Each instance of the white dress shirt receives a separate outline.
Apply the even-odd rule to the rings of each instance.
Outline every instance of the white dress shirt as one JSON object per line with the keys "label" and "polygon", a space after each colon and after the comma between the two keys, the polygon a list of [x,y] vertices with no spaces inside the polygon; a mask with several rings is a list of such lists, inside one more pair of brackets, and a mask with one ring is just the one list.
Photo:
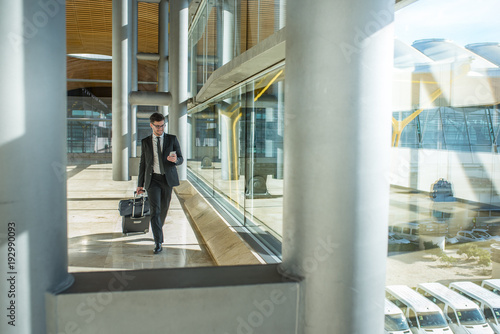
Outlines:
{"label": "white dress shirt", "polygon": [[162,136],[158,137],[157,136],[153,134],[152,136],[153,150],[154,159],[153,166],[153,173],[157,174],[161,174],[159,163],[158,153],[157,146],[157,138],[160,138],[160,148],[163,148],[163,143],[164,137],[163,133]]}

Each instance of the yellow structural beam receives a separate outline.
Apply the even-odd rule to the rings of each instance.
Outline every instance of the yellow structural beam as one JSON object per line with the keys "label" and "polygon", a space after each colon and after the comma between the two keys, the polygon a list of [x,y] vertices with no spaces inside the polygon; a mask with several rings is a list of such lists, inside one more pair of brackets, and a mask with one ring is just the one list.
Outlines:
{"label": "yellow structural beam", "polygon": [[[392,120],[393,132],[391,144],[394,147],[398,147],[402,132],[407,125],[414,119],[424,110],[430,106],[438,97],[442,95],[442,91],[440,87],[432,93],[430,97],[430,101],[423,107],[417,110],[410,115],[402,121],[397,121],[393,116]],[[464,63],[459,66],[455,73],[457,73],[455,80],[464,77],[470,70],[470,64]],[[420,83],[437,84],[437,81],[412,81],[412,83]],[[450,80],[450,87],[453,81],[454,80]]]}
{"label": "yellow structural beam", "polygon": [[283,72],[285,70],[282,70],[278,72],[266,86],[254,99],[254,102],[256,102],[268,89],[277,79]]}
{"label": "yellow structural beam", "polygon": [[[237,175],[238,171],[238,157],[237,146],[238,148],[237,139],[237,130],[236,126],[238,122],[242,116],[240,102],[235,102],[229,106],[226,110],[220,110],[221,114],[229,118],[231,122],[231,128],[233,141],[232,143],[232,175]],[[255,103],[262,96],[279,77],[285,70],[280,70],[260,92],[255,96],[254,101]],[[228,157],[231,150],[228,146]],[[264,81],[263,79],[258,83],[260,84]],[[231,166],[227,167],[231,168]]]}
{"label": "yellow structural beam", "polygon": [[[406,126],[422,112],[426,108],[420,108],[414,112],[402,121],[397,121],[393,116],[392,120],[393,132],[391,144],[395,147],[398,147],[402,132]],[[439,88],[431,94],[431,98],[429,102],[429,105],[435,101],[442,93],[442,90]]]}

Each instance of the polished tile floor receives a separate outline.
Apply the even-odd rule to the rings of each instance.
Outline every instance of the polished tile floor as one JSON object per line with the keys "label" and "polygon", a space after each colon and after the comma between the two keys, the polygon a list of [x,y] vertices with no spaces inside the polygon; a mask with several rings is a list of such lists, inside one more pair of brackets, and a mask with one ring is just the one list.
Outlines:
{"label": "polished tile floor", "polygon": [[121,218],[118,211],[118,200],[131,197],[136,186],[136,176],[130,181],[112,181],[112,167],[110,163],[88,164],[68,165],[67,169],[68,243],[68,263],[70,272],[161,268],[203,266],[215,265],[198,238],[183,210],[178,198],[173,194],[171,205],[164,227],[164,237],[163,252],[157,255],[153,254],[154,243],[151,231],[145,234],[139,233],[123,235],[121,231]]}
{"label": "polished tile floor", "polygon": [[[182,267],[215,265],[194,231],[185,215],[178,198],[174,195],[168,217],[164,226],[165,240],[163,252],[157,255],[152,254],[154,246],[151,232],[145,234],[141,233],[126,236],[121,233],[121,218],[118,212],[118,203],[120,199],[131,197],[136,186],[136,177],[129,181],[112,181],[112,167],[110,163],[94,163],[88,164],[68,165],[67,171],[68,181],[68,258],[70,272]],[[491,278],[491,267],[480,267],[474,262],[463,261],[453,266],[446,266],[438,261],[425,251],[413,252],[390,252],[387,258],[387,284],[406,284],[414,287],[417,283],[434,281],[445,282],[456,280],[476,280]],[[453,223],[449,226],[454,227],[470,222],[470,212],[475,211],[477,205],[459,202],[447,203],[435,203],[426,195],[414,193],[404,189],[392,188],[390,195],[390,213],[389,222],[393,224],[399,221],[427,220],[435,212],[446,212],[453,213]],[[278,183],[269,182],[269,192],[275,196],[265,199],[247,200],[243,194],[244,184],[238,181],[231,181],[224,184],[219,176],[220,170],[201,170],[200,176],[217,184],[218,188],[228,192],[235,203],[245,203],[250,208],[248,214],[254,219],[273,223],[270,229],[281,232],[282,189]],[[446,254],[460,258],[455,254],[458,247],[447,246]]]}

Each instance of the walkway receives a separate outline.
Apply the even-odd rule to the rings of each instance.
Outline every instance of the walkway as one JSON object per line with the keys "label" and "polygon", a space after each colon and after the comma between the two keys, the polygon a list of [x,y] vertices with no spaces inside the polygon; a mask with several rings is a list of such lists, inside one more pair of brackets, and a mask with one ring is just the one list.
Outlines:
{"label": "walkway", "polygon": [[132,196],[136,186],[136,176],[130,181],[112,181],[112,167],[110,163],[96,164],[67,165],[68,211],[68,260],[69,272],[162,268],[204,266],[210,266],[215,265],[206,250],[200,243],[187,218],[175,193],[173,195],[170,209],[164,227],[164,237],[163,252],[157,255],[153,254],[154,243],[151,231],[147,233],[131,234],[126,236],[121,233],[121,218],[118,211],[118,201]]}

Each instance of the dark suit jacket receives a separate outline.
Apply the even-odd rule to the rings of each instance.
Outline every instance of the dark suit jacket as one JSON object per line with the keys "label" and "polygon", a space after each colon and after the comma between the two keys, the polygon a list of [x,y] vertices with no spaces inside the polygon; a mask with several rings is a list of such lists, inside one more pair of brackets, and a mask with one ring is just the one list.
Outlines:
{"label": "dark suit jacket", "polygon": [[[175,135],[164,134],[162,153],[162,158],[166,179],[170,187],[178,186],[180,184],[176,166],[183,163],[183,158],[178,140]],[[142,140],[142,150],[139,168],[138,183],[138,187],[143,187],[147,189],[149,188],[151,182],[153,171],[153,155],[154,157],[152,142],[152,134]],[[172,163],[166,159],[171,151],[176,151],[177,157],[177,163]]]}

